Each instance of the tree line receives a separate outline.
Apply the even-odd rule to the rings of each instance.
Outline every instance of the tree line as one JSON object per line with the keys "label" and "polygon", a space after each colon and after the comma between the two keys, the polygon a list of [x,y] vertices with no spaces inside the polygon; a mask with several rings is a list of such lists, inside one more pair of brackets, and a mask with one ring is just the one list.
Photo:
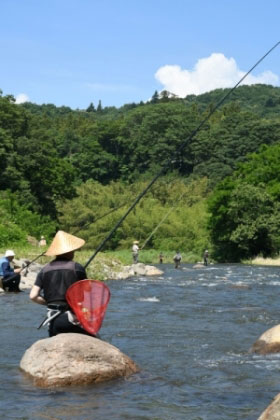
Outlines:
{"label": "tree line", "polygon": [[[114,209],[125,198],[125,206],[131,204],[131,200],[172,156],[172,161],[163,183],[154,186],[155,192],[147,196],[130,217],[108,245],[112,248],[124,247],[135,236],[143,240],[184,191],[191,196],[193,190],[200,191],[194,203],[182,199],[170,216],[170,220],[163,225],[148,246],[173,250],[176,244],[199,253],[206,246],[212,248],[216,259],[234,261],[261,252],[267,255],[275,254],[279,248],[276,230],[278,221],[272,215],[276,210],[277,194],[265,186],[265,192],[271,201],[271,217],[256,220],[257,227],[269,224],[265,246],[255,245],[261,241],[264,229],[257,234],[249,224],[249,213],[244,220],[238,219],[241,210],[233,212],[234,202],[244,202],[244,209],[251,203],[244,198],[255,197],[259,204],[258,213],[264,211],[258,196],[263,190],[260,184],[268,185],[262,168],[259,172],[264,175],[263,179],[245,176],[242,171],[253,172],[253,166],[245,166],[265,152],[275,157],[274,168],[279,170],[276,150],[280,137],[280,89],[268,85],[240,86],[235,90],[229,102],[215,112],[196,136],[188,141],[189,136],[227,90],[219,90],[197,96],[191,95],[181,99],[164,92],[159,95],[156,91],[149,103],[127,104],[120,108],[103,107],[100,100],[96,109],[92,102],[86,110],[73,110],[68,107],[57,107],[51,104],[38,105],[30,103],[17,105],[12,95],[0,96],[0,163],[1,167],[0,208],[2,219],[9,228],[0,228],[0,243],[3,247],[7,242],[24,240],[26,233],[37,237],[42,234],[51,236],[57,227],[74,230],[83,225],[89,226],[81,232],[89,238],[90,245],[95,247],[98,241],[110,228],[122,210],[118,209],[99,221],[94,222],[97,216]],[[263,166],[269,161],[267,156],[258,163]],[[193,230],[188,225],[189,219],[193,221]],[[186,142],[185,148],[180,150],[181,142]],[[224,196],[224,200],[219,201],[218,197]],[[98,204],[91,203],[96,199]],[[224,219],[226,213],[229,220]]]}

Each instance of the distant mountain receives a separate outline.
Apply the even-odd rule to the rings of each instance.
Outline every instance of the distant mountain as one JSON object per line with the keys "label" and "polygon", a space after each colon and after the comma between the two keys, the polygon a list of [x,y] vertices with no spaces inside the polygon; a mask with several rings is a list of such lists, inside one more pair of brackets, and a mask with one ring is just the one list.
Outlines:
{"label": "distant mountain", "polygon": [[[233,91],[225,103],[226,104],[233,102],[237,103],[241,109],[252,111],[252,112],[264,117],[277,117],[280,113],[280,87],[276,87],[269,85],[257,84],[249,86],[247,85],[240,86]],[[210,92],[199,95],[187,95],[186,100],[189,104],[196,103],[202,110],[210,106],[219,102],[231,89],[217,89]]]}

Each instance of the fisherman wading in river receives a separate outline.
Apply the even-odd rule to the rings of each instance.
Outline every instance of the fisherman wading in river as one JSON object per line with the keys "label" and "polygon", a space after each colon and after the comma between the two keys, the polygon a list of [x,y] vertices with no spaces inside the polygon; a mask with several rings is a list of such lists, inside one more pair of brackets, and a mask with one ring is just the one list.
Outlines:
{"label": "fisherman wading in river", "polygon": [[134,241],[132,246],[132,250],[133,264],[137,264],[138,263],[139,249],[140,249],[139,246],[139,241]]}
{"label": "fisherman wading in river", "polygon": [[73,261],[75,251],[83,246],[86,241],[62,231],[58,231],[53,240],[45,255],[50,256],[55,256],[56,258],[48,264],[39,272],[34,285],[30,293],[30,299],[36,303],[48,306],[48,311],[46,321],[41,324],[44,325],[49,324],[49,337],[54,336],[60,333],[74,332],[89,335],[94,335],[89,333],[82,328],[69,306],[66,299],[66,293],[68,288],[74,283],[87,278],[85,270],[83,266]]}

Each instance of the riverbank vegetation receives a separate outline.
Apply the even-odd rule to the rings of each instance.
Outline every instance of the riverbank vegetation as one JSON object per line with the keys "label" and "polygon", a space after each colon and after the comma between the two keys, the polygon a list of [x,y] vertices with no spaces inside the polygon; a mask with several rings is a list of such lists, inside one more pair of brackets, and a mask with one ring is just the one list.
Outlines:
{"label": "riverbank vegetation", "polygon": [[[131,251],[127,249],[102,252],[98,253],[96,257],[88,266],[86,270],[88,278],[102,280],[107,279],[111,272],[117,273],[123,271],[124,266],[131,265],[133,260]],[[42,266],[50,262],[54,258],[41,255],[48,248],[46,247],[42,248],[37,246],[27,245],[26,244],[22,246],[18,245],[14,245],[15,259],[15,263],[21,264],[22,260],[26,263],[35,260],[34,263],[42,265]],[[161,266],[159,259],[159,253],[154,249],[143,249],[139,255],[139,263],[142,263],[146,265],[158,265],[159,269]],[[83,265],[87,263],[92,255],[92,250],[79,249],[75,254],[75,261]],[[200,256],[191,252],[182,252],[182,259],[183,263],[192,263],[195,261],[199,262],[199,258]],[[173,260],[174,252],[168,251],[162,252],[163,258],[163,264],[174,264]],[[4,254],[6,248],[0,248],[0,255]]]}
{"label": "riverbank vegetation", "polygon": [[[0,195],[0,247],[25,247],[27,235],[39,239],[42,234],[50,241],[57,229],[62,229],[86,239],[86,252],[93,252],[165,162],[173,159],[166,172],[136,206],[103,249],[107,253],[111,251],[130,254],[131,242],[136,239],[140,241],[144,262],[153,263],[161,251],[170,258],[178,248],[188,262],[199,262],[205,248],[209,248],[212,261],[235,262],[260,256],[269,257],[277,256],[280,248],[280,218],[279,214],[280,174],[280,88],[264,85],[240,86],[235,90],[227,103],[214,113],[196,136],[187,141],[192,132],[227,91],[220,89],[199,96],[191,95],[181,100],[168,92],[154,93],[150,102],[127,104],[119,108],[90,104],[86,110],[73,110],[67,107],[57,107],[51,104],[39,105],[28,103],[17,105],[12,95],[0,96],[0,162],[1,172]],[[184,148],[179,150],[182,141],[186,143]]]}

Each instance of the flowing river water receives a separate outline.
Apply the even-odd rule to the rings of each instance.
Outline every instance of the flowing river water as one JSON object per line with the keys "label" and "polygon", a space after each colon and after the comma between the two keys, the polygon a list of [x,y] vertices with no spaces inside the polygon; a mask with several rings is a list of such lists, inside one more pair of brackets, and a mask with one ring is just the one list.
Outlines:
{"label": "flowing river water", "polygon": [[19,363],[26,349],[39,339],[47,337],[47,329],[36,330],[45,314],[44,308],[29,301],[28,293],[0,295],[1,330],[0,387],[0,418],[24,420],[110,420],[218,420],[239,419],[256,420],[275,395],[280,392],[280,354],[262,356],[248,353],[250,347],[264,331],[280,323],[280,268],[242,265],[215,265],[194,269],[192,265],[184,264],[177,270],[171,265],[160,265],[165,273],[159,277],[135,277],[122,281],[108,281],[112,296],[101,331],[101,338],[114,345],[134,360],[141,368],[140,372],[124,380],[118,380],[107,383],[82,387],[51,389],[36,388],[19,370]]}

